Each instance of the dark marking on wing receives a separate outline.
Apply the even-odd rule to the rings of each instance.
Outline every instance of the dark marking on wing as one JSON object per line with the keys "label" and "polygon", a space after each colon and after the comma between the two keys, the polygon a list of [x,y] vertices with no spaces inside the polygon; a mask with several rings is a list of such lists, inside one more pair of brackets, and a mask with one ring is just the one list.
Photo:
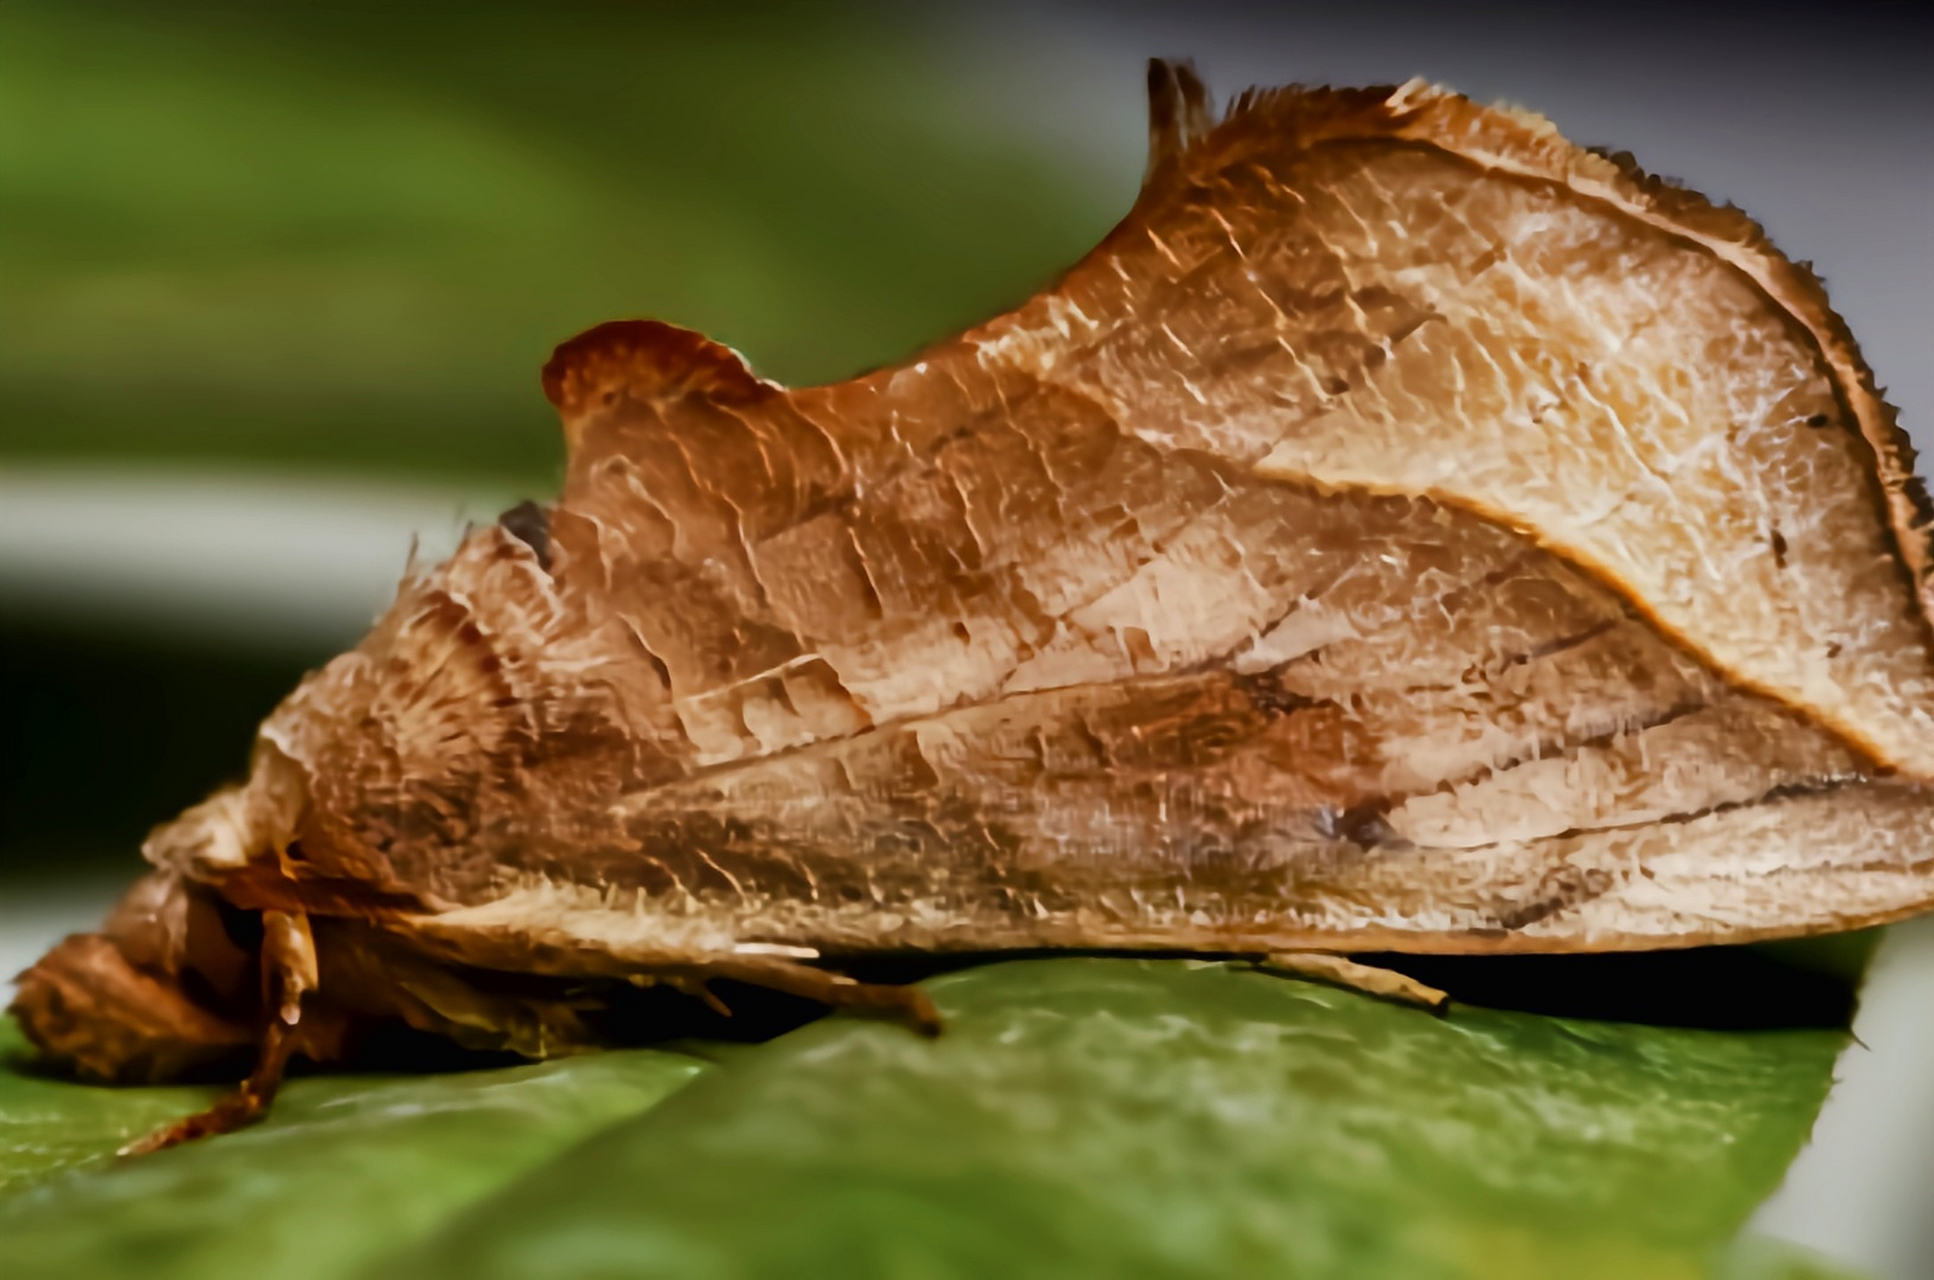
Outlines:
{"label": "dark marking on wing", "polygon": [[543,568],[548,572],[551,568],[551,541],[548,509],[534,501],[526,500],[500,514],[497,524],[531,548]]}

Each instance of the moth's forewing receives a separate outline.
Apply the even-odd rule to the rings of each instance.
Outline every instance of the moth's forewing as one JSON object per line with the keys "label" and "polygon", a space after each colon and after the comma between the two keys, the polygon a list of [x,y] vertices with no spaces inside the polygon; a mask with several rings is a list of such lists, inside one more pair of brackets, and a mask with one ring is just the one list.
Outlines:
{"label": "moth's forewing", "polygon": [[[1729,686],[1560,560],[1489,524],[1409,500],[1359,501],[1277,490],[1294,519],[1265,531],[1284,571],[1255,577],[1276,587],[1282,615],[1264,643],[1203,669],[1033,689],[796,749],[723,764],[628,794],[607,812],[613,832],[583,849],[571,883],[505,852],[514,892],[421,925],[460,956],[466,932],[513,928],[521,918],[640,963],[677,958],[673,944],[792,943],[835,954],[887,949],[1164,946],[1245,952],[1306,947],[1454,951],[1580,950],[1680,945],[1812,931],[1911,911],[1927,897],[1926,795],[1914,785],[1881,781],[1845,742],[1780,705]],[[493,935],[468,954],[498,964],[513,954]],[[1328,559],[1299,528],[1342,550]],[[1374,553],[1350,545],[1355,522]]]}

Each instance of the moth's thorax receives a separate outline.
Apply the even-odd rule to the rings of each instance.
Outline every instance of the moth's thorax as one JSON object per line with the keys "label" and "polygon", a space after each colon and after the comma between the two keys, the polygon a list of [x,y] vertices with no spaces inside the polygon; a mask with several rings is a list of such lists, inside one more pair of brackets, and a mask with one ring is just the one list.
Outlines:
{"label": "moth's thorax", "polygon": [[254,753],[249,779],[239,785],[225,788],[153,830],[143,846],[143,855],[155,866],[193,881],[212,884],[254,865],[273,865],[296,839],[308,804],[307,776],[302,768],[265,740]]}

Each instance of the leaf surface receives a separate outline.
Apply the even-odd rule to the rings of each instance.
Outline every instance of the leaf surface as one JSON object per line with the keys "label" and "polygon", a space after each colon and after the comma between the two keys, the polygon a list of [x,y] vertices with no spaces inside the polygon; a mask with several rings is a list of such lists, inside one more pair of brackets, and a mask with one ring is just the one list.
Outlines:
{"label": "leaf surface", "polygon": [[[0,1074],[0,1184],[12,1192],[0,1200],[0,1232],[10,1277],[139,1274],[160,1277],[334,1277],[424,1232],[590,1133],[651,1106],[705,1070],[693,1057],[642,1049],[528,1066],[439,1076],[312,1078],[290,1083],[269,1121],[243,1133],[125,1163],[111,1163],[114,1147],[205,1102],[210,1091],[177,1088],[106,1089]],[[19,1045],[18,1029],[8,1022],[6,1045]]]}
{"label": "leaf surface", "polygon": [[887,1027],[828,1020],[793,1035],[645,1117],[614,1129],[468,1215],[384,1274],[610,1276],[1391,1275],[1452,1277],[1698,1275],[1777,1180],[1806,1133],[1843,1037],[1820,1031],[1734,1034],[1571,1021],[1461,1008],[1447,1021],[1333,990],[1220,967],[1086,959],[1001,965],[935,981],[931,991],[952,1020],[948,1036],[926,1045]]}
{"label": "leaf surface", "polygon": [[[452,1077],[298,1079],[263,1127],[119,1167],[99,1167],[113,1144],[198,1096],[186,1089],[101,1089],[0,1075],[1,1176],[41,1184],[0,1201],[11,1276],[107,1273],[139,1261],[148,1276],[582,1276],[1383,1275],[1446,1277],[1705,1275],[1804,1140],[1846,1036],[1834,1030],[1726,1032],[1562,1019],[1460,1006],[1445,1020],[1323,987],[1212,964],[1062,958],[1001,964],[935,979],[928,987],[951,1021],[942,1039],[924,1042],[893,1026],[832,1017],[768,1044],[694,1056],[639,1050]],[[1813,1274],[1763,1246],[1727,1262],[1729,1275]]]}

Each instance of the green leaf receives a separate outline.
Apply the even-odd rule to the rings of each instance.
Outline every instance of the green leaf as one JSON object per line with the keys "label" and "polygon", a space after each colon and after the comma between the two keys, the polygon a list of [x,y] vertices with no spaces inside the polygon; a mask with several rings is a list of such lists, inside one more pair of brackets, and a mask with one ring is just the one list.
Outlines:
{"label": "green leaf", "polygon": [[950,1024],[936,1042],[885,1024],[831,1017],[766,1044],[697,1055],[637,1050],[501,1071],[413,1079],[319,1078],[294,1081],[266,1125],[125,1165],[92,1165],[121,1138],[203,1096],[184,1090],[111,1090],[0,1076],[0,1127],[22,1134],[0,1167],[41,1184],[0,1200],[9,1277],[139,1271],[147,1276],[776,1277],[1132,1276],[1777,1277],[1833,1274],[1764,1244],[1728,1253],[1728,1245],[1803,1142],[1845,1037],[1837,1031],[1722,1032],[1572,1020],[1457,1006],[1446,1020],[1345,992],[1217,964],[1068,958],[995,964],[928,983]]}
{"label": "green leaf", "polygon": [[1844,1036],[1828,1031],[1733,1033],[1577,1022],[1459,1007],[1447,1020],[1328,989],[1213,965],[1073,959],[1005,964],[936,980],[930,988],[951,1022],[939,1042],[920,1042],[894,1027],[828,1019],[738,1059],[659,1109],[610,1131],[461,1217],[441,1234],[380,1270],[387,1276],[703,1277],[1072,1275],[1517,1277],[1702,1276],[1802,1143]]}
{"label": "green leaf", "polygon": [[107,1162],[120,1145],[205,1106],[221,1092],[214,1088],[96,1089],[31,1074],[30,1049],[16,1022],[0,1016],[0,1194],[14,1193],[60,1171],[91,1167]]}
{"label": "green leaf", "polygon": [[291,1081],[266,1122],[252,1129],[126,1162],[111,1161],[119,1143],[198,1108],[213,1094],[209,1090],[95,1088],[0,1073],[0,1178],[13,1192],[0,1201],[0,1267],[9,1277],[106,1275],[293,1280],[347,1275],[365,1261],[422,1234],[593,1131],[651,1106],[705,1069],[690,1056],[646,1050],[590,1056],[519,1068],[427,1077],[324,1077]]}

